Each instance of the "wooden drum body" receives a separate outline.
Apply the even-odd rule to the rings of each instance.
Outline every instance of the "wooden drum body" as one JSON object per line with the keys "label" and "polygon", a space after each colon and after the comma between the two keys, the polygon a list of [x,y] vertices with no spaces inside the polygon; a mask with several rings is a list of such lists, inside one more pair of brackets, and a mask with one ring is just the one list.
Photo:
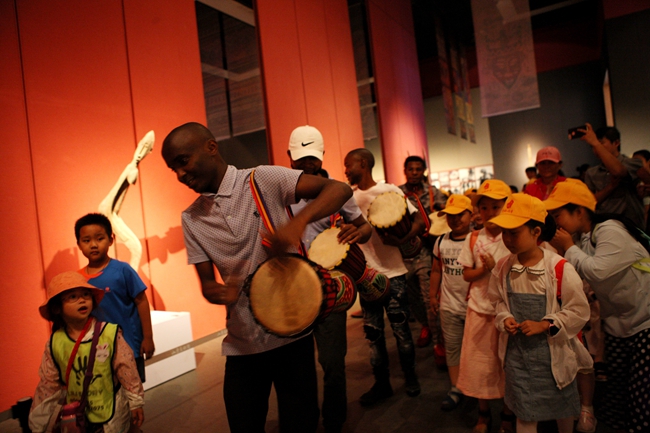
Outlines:
{"label": "wooden drum body", "polygon": [[386,276],[367,266],[364,254],[357,244],[340,244],[338,240],[339,228],[334,227],[322,231],[312,242],[308,254],[309,259],[329,270],[339,269],[351,277],[355,281],[360,296],[366,301],[370,302],[384,300],[389,294],[389,280]]}
{"label": "wooden drum body", "polygon": [[[392,235],[398,238],[402,238],[410,232],[412,224],[408,212],[408,206],[406,197],[396,192],[389,191],[378,195],[371,203],[368,210],[368,222],[376,229],[382,233]],[[403,258],[412,258],[418,255],[422,247],[422,242],[419,236],[415,236],[410,240],[398,247]]]}
{"label": "wooden drum body", "polygon": [[353,281],[346,275],[331,274],[328,270],[298,255],[289,255],[270,259],[261,264],[257,269],[246,281],[244,289],[249,295],[251,311],[257,322],[269,332],[279,336],[288,337],[296,336],[309,331],[316,321],[324,319],[333,311],[344,311],[352,305],[356,298],[356,289]]}

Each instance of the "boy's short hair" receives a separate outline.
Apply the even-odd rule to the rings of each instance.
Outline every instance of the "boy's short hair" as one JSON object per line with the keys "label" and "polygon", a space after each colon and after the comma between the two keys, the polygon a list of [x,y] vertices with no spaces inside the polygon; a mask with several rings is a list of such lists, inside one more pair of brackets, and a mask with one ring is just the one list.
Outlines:
{"label": "boy's short hair", "polygon": [[534,166],[530,166],[525,169],[525,172],[532,172],[536,173],[537,172],[537,168]]}
{"label": "boy's short hair", "polygon": [[109,237],[113,237],[113,232],[111,223],[109,219],[104,215],[99,213],[90,213],[78,219],[75,224],[75,234],[77,242],[79,242],[81,228],[90,225],[98,225],[104,227],[106,232]]}
{"label": "boy's short hair", "polygon": [[643,150],[639,150],[633,153],[633,157],[638,155],[645,159],[646,163],[648,161],[650,161],[650,151],[649,151],[645,149],[641,149]]}
{"label": "boy's short hair", "polygon": [[406,169],[409,163],[412,162],[417,162],[421,163],[424,169],[426,169],[427,165],[425,161],[422,157],[415,155],[411,155],[413,156],[408,156],[405,160],[404,165],[404,169]]}

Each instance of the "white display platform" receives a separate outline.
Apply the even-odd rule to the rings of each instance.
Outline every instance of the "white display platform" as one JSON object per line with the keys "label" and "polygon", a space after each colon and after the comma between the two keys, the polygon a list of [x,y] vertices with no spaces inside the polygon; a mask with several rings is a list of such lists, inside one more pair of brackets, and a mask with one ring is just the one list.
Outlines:
{"label": "white display platform", "polygon": [[[192,342],[192,334],[190,312],[151,311],[151,316],[153,331],[153,337],[156,351],[154,356]],[[149,389],[196,368],[196,361],[194,348],[186,350],[179,349],[179,353],[170,357],[154,363],[145,367],[146,381],[143,385],[145,390]]]}

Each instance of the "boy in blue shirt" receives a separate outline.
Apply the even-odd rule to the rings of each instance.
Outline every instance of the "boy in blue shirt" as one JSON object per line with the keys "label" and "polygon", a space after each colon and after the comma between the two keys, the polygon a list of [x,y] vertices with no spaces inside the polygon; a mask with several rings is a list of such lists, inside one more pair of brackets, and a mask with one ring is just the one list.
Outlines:
{"label": "boy in blue shirt", "polygon": [[152,357],[155,350],[152,335],[152,328],[149,303],[145,294],[146,286],[132,267],[127,263],[108,257],[108,251],[114,240],[111,223],[104,214],[92,213],[84,216],[75,222],[75,233],[78,247],[88,260],[88,264],[78,271],[87,279],[90,284],[105,290],[105,295],[97,308],[92,312],[98,320],[118,324],[122,329],[125,339],[134,352],[138,372],[143,383],[145,382],[144,360]]}

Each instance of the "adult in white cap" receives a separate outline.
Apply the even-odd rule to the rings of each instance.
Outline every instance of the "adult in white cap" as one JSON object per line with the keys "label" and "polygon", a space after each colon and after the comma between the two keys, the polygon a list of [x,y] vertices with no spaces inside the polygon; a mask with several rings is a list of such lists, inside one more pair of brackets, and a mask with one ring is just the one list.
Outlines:
{"label": "adult in white cap", "polygon": [[529,195],[536,197],[541,200],[545,200],[550,194],[554,186],[559,182],[566,180],[565,176],[560,175],[562,165],[562,161],[560,151],[555,147],[549,146],[543,148],[537,152],[535,168],[536,166],[538,173],[537,178],[532,182],[526,185],[523,192]]}
{"label": "adult in white cap", "polygon": [[[347,407],[345,361],[347,350],[346,327],[347,311],[332,313],[314,328],[314,335],[318,351],[318,360],[324,372],[323,402],[322,406],[323,424],[327,432],[340,432],[347,416]],[[288,151],[292,168],[302,171],[306,174],[315,175],[321,172],[324,153],[324,144],[322,134],[314,127],[307,125],[295,128],[290,137]],[[365,243],[372,235],[372,228],[364,218],[353,197],[338,211],[344,222],[340,226],[339,243]],[[307,225],[301,240],[307,250],[316,236],[326,229],[330,228],[332,223],[330,217],[325,217]],[[292,213],[296,216],[310,201],[304,199],[291,207]]]}

